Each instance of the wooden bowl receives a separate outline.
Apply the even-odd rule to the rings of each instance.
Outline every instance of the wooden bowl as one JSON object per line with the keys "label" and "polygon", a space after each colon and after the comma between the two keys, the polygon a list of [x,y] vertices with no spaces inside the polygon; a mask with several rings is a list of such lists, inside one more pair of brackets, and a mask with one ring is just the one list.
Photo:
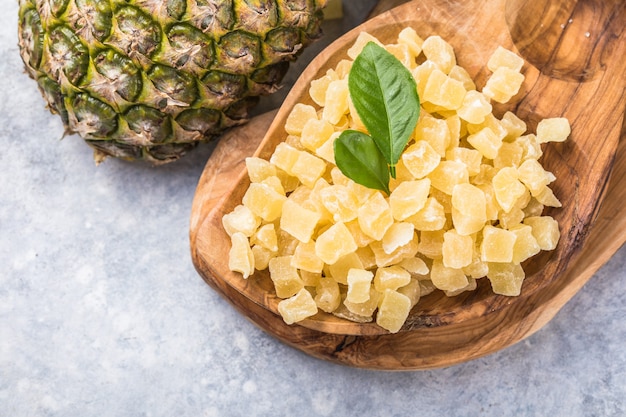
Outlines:
{"label": "wooden bowl", "polygon": [[[551,46],[555,57],[586,38],[586,33],[568,32],[557,24],[562,15],[527,11],[522,7],[547,6],[543,1],[522,6],[523,2],[502,0],[453,2],[438,1],[412,1],[370,20],[334,42],[307,67],[278,111],[256,119],[224,138],[210,159],[200,180],[192,208],[190,239],[193,263],[202,277],[254,322],[283,341],[312,355],[354,366],[382,369],[421,369],[443,366],[478,357],[517,342],[542,327],[583,284],[569,273],[587,239],[605,193],[620,135],[626,102],[626,64],[622,58],[626,52],[624,29],[626,9],[620,1],[593,3],[594,7],[581,6],[582,2],[569,2],[571,17],[593,23],[593,44],[579,59],[563,64],[534,51],[531,39],[547,23],[561,36],[542,35],[542,39],[558,39]],[[568,117],[573,131],[567,142],[544,146],[543,165],[558,177],[552,188],[563,204],[562,208],[547,212],[558,220],[561,228],[561,241],[555,251],[542,254],[525,263],[526,278],[520,297],[495,296],[486,280],[479,280],[478,290],[450,298],[437,291],[421,299],[399,333],[391,334],[374,323],[353,323],[325,313],[320,313],[295,325],[287,326],[277,312],[277,299],[267,272],[259,272],[246,280],[228,269],[229,239],[221,225],[221,218],[239,203],[249,183],[242,159],[252,155],[268,158],[277,144],[285,139],[284,122],[291,108],[298,102],[311,103],[307,93],[309,82],[337,65],[362,29],[386,43],[392,42],[404,26],[411,26],[423,37],[438,33],[455,48],[459,62],[481,87],[489,75],[485,67],[488,58],[498,45],[530,56],[535,64],[527,63],[523,69],[526,79],[521,92],[508,105],[495,107],[496,114],[512,109],[534,131],[538,120],[549,117]],[[536,16],[549,16],[552,20],[541,25],[520,22]]]}

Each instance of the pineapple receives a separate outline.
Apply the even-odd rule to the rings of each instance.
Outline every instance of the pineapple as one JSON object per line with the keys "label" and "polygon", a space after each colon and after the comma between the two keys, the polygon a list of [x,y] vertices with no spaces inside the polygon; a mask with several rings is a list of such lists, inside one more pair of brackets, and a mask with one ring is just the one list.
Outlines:
{"label": "pineapple", "polygon": [[51,111],[61,116],[67,132],[80,134],[95,150],[96,162],[110,156],[132,160],[141,159],[157,164],[176,160],[198,143],[218,137],[225,129],[245,122],[250,108],[258,101],[258,96],[272,93],[276,90],[289,65],[306,45],[321,35],[320,25],[326,0],[181,0],[161,1],[139,0],[20,0],[18,33],[20,52],[28,74],[35,79]]}

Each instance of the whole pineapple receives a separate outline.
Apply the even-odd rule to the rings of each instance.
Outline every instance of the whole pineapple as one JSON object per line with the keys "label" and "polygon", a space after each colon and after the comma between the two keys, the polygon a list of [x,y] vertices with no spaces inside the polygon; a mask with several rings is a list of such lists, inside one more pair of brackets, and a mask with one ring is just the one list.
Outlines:
{"label": "whole pineapple", "polygon": [[250,108],[258,101],[258,96],[275,92],[290,63],[308,43],[320,36],[320,26],[325,0],[20,0],[19,17],[19,45],[22,59],[30,76],[36,80],[51,111],[60,115],[68,132],[80,134],[94,149],[97,162],[108,156],[162,163],[177,159],[196,144],[217,137],[227,128],[245,122]]}

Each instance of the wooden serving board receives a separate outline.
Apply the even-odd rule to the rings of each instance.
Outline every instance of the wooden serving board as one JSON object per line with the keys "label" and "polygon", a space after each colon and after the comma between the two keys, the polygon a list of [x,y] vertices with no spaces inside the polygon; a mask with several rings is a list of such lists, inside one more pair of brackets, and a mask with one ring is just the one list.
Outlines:
{"label": "wooden serving board", "polygon": [[[252,300],[216,272],[213,257],[207,254],[212,249],[206,236],[212,232],[210,221],[215,222],[214,209],[219,208],[241,180],[244,158],[255,153],[262,142],[264,134],[270,127],[277,113],[272,112],[256,118],[246,125],[232,131],[222,139],[211,157],[199,182],[192,210],[190,233],[192,259],[200,275],[249,319],[282,341],[313,356],[348,365],[368,368],[393,370],[424,369],[445,366],[479,357],[496,351],[519,341],[541,328],[583,285],[603,263],[610,258],[626,239],[626,216],[620,216],[625,184],[626,149],[623,141],[619,145],[612,182],[606,189],[607,198],[600,211],[591,210],[598,215],[593,229],[586,228],[584,235],[585,246],[578,250],[577,262],[566,263],[567,269],[559,279],[542,289],[543,293],[525,305],[518,302],[514,315],[502,306],[479,315],[469,315],[462,320],[438,323],[414,322],[409,330],[394,334],[344,334],[330,333],[314,326],[286,325],[280,317],[265,307],[263,302]],[[490,2],[470,0],[455,8],[466,11],[487,5],[505,6],[504,0]],[[618,84],[622,89],[622,97],[614,125],[608,127],[618,136],[623,122],[624,102],[623,84]],[[607,172],[595,172],[601,189],[608,176]],[[554,157],[561,158],[573,149],[561,149]],[[589,196],[580,196],[579,204],[593,204],[585,200]],[[462,18],[451,13],[446,19],[454,21]],[[599,153],[615,151],[616,143],[612,149],[598,149]],[[396,16],[397,21],[402,21],[402,16]]]}

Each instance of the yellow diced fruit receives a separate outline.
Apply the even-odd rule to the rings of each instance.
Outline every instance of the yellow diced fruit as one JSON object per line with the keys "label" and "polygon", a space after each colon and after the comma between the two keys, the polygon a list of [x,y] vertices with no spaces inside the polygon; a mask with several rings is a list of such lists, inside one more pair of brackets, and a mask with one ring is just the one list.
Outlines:
{"label": "yellow diced fruit", "polygon": [[413,133],[415,141],[427,141],[431,146],[441,157],[445,156],[445,152],[450,142],[450,131],[445,120],[435,118],[425,113],[420,117]]}
{"label": "yellow diced fruit", "polygon": [[511,296],[519,296],[521,292],[521,288],[525,277],[525,274],[520,264],[506,263],[489,263],[487,277],[491,284],[493,292],[500,295]]}
{"label": "yellow diced fruit", "polygon": [[376,257],[371,247],[369,245],[367,246],[359,247],[356,252],[355,252],[361,262],[363,269],[372,269],[377,267]]}
{"label": "yellow diced fruit", "polygon": [[494,158],[493,163],[494,167],[500,169],[504,167],[518,167],[522,160],[523,154],[523,150],[520,144],[516,142],[503,142],[498,152],[498,155]]}
{"label": "yellow diced fruit", "polygon": [[305,151],[299,151],[298,157],[291,169],[292,171],[292,175],[296,176],[302,183],[308,187],[312,188],[317,180],[325,173],[327,166],[325,161]]}
{"label": "yellow diced fruit", "polygon": [[331,185],[320,190],[319,194],[320,200],[329,213],[331,213],[335,222],[342,222],[346,223],[356,219],[359,206],[359,203],[356,196],[350,190],[347,186],[341,185]]}
{"label": "yellow diced fruit", "polygon": [[285,192],[288,193],[293,191],[301,185],[300,180],[296,177],[285,172],[284,170],[277,168],[277,177],[279,178]]}
{"label": "yellow diced fruit", "polygon": [[457,110],[462,106],[466,91],[461,82],[451,78],[441,71],[436,69],[432,71],[424,88],[423,95],[419,97],[422,100],[444,108],[450,110]]}
{"label": "yellow diced fruit", "polygon": [[571,128],[568,119],[560,117],[555,118],[542,119],[537,126],[537,134],[536,136],[539,143],[556,142],[564,142],[571,133]]}
{"label": "yellow diced fruit", "polygon": [[300,103],[297,103],[293,108],[286,120],[285,125],[285,129],[288,134],[293,135],[300,135],[305,124],[311,119],[317,119],[317,112],[313,106]]}
{"label": "yellow diced fruit", "polygon": [[[426,60],[411,71],[411,73],[416,82],[418,94],[421,99],[424,95],[424,92],[430,76],[434,70],[439,70],[438,65],[432,61]],[[423,102],[423,99],[420,100]]]}
{"label": "yellow diced fruit", "polygon": [[268,161],[264,159],[256,157],[249,157],[245,159],[247,171],[251,182],[261,182],[265,179],[269,177],[277,175],[276,167]]}
{"label": "yellow diced fruit", "polygon": [[483,90],[483,94],[487,97],[495,101],[502,103],[507,102],[512,97],[517,94],[524,80],[524,75],[519,72],[506,67],[498,67],[489,78]]}
{"label": "yellow diced fruit", "polygon": [[538,194],[550,183],[550,178],[548,174],[537,160],[531,159],[526,159],[518,168],[519,180],[527,187],[533,196]]}
{"label": "yellow diced fruit", "polygon": [[430,276],[432,282],[436,288],[446,291],[457,291],[466,288],[469,283],[468,278],[461,269],[450,268],[445,266],[441,260],[435,259],[432,266]]}
{"label": "yellow diced fruit", "polygon": [[519,56],[513,52],[502,47],[503,46],[498,46],[487,62],[488,69],[494,72],[501,67],[506,67],[514,71],[519,72],[524,64],[524,60]]}
{"label": "yellow diced fruit", "polygon": [[292,256],[291,262],[293,267],[303,271],[314,273],[321,273],[325,264],[315,253],[315,241],[310,241],[305,243],[299,242],[296,247]]}
{"label": "yellow diced fruit", "polygon": [[524,211],[518,207],[513,207],[509,212],[505,212],[501,210],[498,214],[498,220],[500,227],[508,230],[518,225],[523,221],[524,217]]}
{"label": "yellow diced fruit", "polygon": [[319,282],[322,278],[322,274],[320,273],[315,272],[311,272],[304,270],[299,270],[300,276],[302,280],[305,287],[313,287],[317,286]]}
{"label": "yellow diced fruit", "polygon": [[382,194],[377,192],[358,209],[358,222],[361,229],[365,234],[377,240],[381,240],[386,232],[393,223],[394,221],[389,204]]}
{"label": "yellow diced fruit", "polygon": [[304,126],[301,134],[300,141],[303,147],[313,152],[314,152],[327,141],[334,132],[334,128],[328,121],[324,120],[310,119]]}
{"label": "yellow diced fruit", "polygon": [[273,223],[269,223],[262,226],[252,235],[250,239],[250,243],[254,245],[258,245],[264,247],[270,251],[274,252],[278,251],[278,247],[277,236],[275,228]]}
{"label": "yellow diced fruit", "polygon": [[424,260],[418,257],[410,257],[412,258],[407,258],[401,261],[398,265],[405,269],[412,275],[419,275],[424,276],[429,273],[429,269],[427,265]]}
{"label": "yellow diced fruit", "polygon": [[479,124],[483,122],[487,114],[491,113],[492,109],[492,106],[483,94],[475,90],[471,90],[466,93],[461,106],[457,111],[458,116],[462,119],[473,124]]}
{"label": "yellow diced fruit", "polygon": [[546,186],[542,190],[537,193],[535,197],[537,200],[539,202],[545,206],[554,207],[561,207],[562,205],[561,203],[550,188]]}
{"label": "yellow diced fruit", "polygon": [[329,75],[325,75],[312,81],[309,89],[309,94],[312,99],[316,104],[320,106],[324,106],[325,102],[326,92],[330,83],[334,79]]}
{"label": "yellow diced fruit", "polygon": [[428,142],[421,140],[423,141],[418,141],[408,147],[401,156],[404,165],[414,178],[421,179],[425,177],[433,171],[439,164],[441,160],[441,156],[437,152]]}
{"label": "yellow diced fruit", "polygon": [[418,251],[422,254],[426,256],[431,259],[440,258],[443,256],[443,250],[442,252],[445,230],[437,230],[435,231],[422,231],[420,234],[420,239],[418,247]]}
{"label": "yellow diced fruit", "polygon": [[419,300],[421,296],[421,288],[420,281],[416,279],[412,278],[409,284],[397,289],[398,292],[408,297],[411,303],[411,307],[415,306]]}
{"label": "yellow diced fruit", "polygon": [[431,186],[451,196],[453,190],[456,185],[470,182],[469,181],[469,175],[466,165],[460,162],[443,160],[428,176],[431,181]]}
{"label": "yellow diced fruit", "polygon": [[370,294],[371,285],[374,274],[370,271],[362,269],[353,269],[348,270],[347,281],[348,288],[347,292],[346,301],[353,303],[362,303],[368,301]]}
{"label": "yellow diced fruit", "polygon": [[466,148],[462,147],[453,147],[455,148],[448,149],[446,153],[446,159],[452,161],[460,162],[466,165],[469,177],[472,177],[480,173],[481,165],[483,156],[480,152],[475,149]]}
{"label": "yellow diced fruit", "polygon": [[362,262],[360,257],[356,252],[352,252],[339,258],[336,262],[332,264],[327,266],[327,271],[330,276],[336,281],[341,284],[347,285],[348,283],[347,279],[350,269],[365,269]]}
{"label": "yellow diced fruit", "polygon": [[356,243],[359,248],[365,247],[371,243],[374,239],[364,233],[361,229],[358,223],[356,219],[345,223],[346,227],[348,228],[354,239]]}
{"label": "yellow diced fruit", "polygon": [[291,265],[292,256],[280,256],[272,258],[269,262],[269,267],[270,277],[273,282],[277,296],[284,299],[293,296],[304,287],[303,281],[300,277],[296,268]]}
{"label": "yellow diced fruit", "polygon": [[486,216],[487,220],[494,220],[498,219],[498,215],[501,210],[499,205],[496,199],[492,184],[488,183],[489,184],[479,184],[476,186],[482,190],[485,196],[486,206]]}
{"label": "yellow diced fruit", "polygon": [[380,292],[383,292],[387,289],[395,290],[408,284],[411,280],[411,276],[409,272],[399,266],[395,266],[382,267],[377,269],[373,281],[375,289]]}
{"label": "yellow diced fruit", "polygon": [[440,230],[444,225],[446,221],[446,216],[444,208],[435,198],[429,197],[426,202],[425,206],[415,214],[404,220],[411,223],[412,223],[416,230],[425,231],[429,231]]}
{"label": "yellow diced fruit", "polygon": [[382,246],[385,253],[390,254],[399,248],[408,244],[414,237],[414,227],[411,223],[405,222],[397,222],[392,224],[382,238]]}
{"label": "yellow diced fruit", "polygon": [[321,158],[332,164],[336,165],[334,150],[334,142],[336,138],[340,136],[340,132],[335,132],[329,137],[330,138],[315,150],[315,154]]}
{"label": "yellow diced fruit", "polygon": [[453,47],[439,36],[435,35],[425,39],[422,45],[422,50],[427,59],[436,63],[445,74],[448,74],[456,64],[456,60]]}
{"label": "yellow diced fruit", "polygon": [[243,204],[251,210],[255,215],[260,217],[267,222],[271,222],[277,219],[282,214],[282,206],[287,199],[284,195],[280,194],[266,184],[256,183],[251,183],[242,200]]}
{"label": "yellow diced fruit", "polygon": [[462,67],[456,64],[451,70],[448,75],[451,78],[461,82],[466,91],[476,90],[476,86],[473,80],[467,71]]}
{"label": "yellow diced fruit", "polygon": [[466,287],[462,288],[452,291],[444,291],[445,295],[449,297],[453,297],[467,291],[473,291],[477,288],[477,284],[475,279],[470,277],[468,277],[468,284]]}
{"label": "yellow diced fruit", "polygon": [[255,270],[264,270],[269,266],[269,262],[273,255],[271,251],[264,247],[259,245],[254,245],[251,249],[254,259]]}
{"label": "yellow diced fruit", "polygon": [[468,136],[467,140],[470,145],[481,153],[485,158],[493,160],[497,155],[502,144],[502,140],[496,134],[492,129],[486,127]]}
{"label": "yellow diced fruit", "polygon": [[459,116],[455,113],[451,114],[445,116],[445,121],[448,127],[450,134],[450,139],[447,150],[459,147],[460,141],[462,125],[462,122]]}
{"label": "yellow diced fruit", "polygon": [[222,217],[222,224],[227,234],[231,236],[236,232],[240,232],[249,237],[253,235],[259,226],[261,222],[260,218],[255,215],[249,208],[243,205],[238,205],[233,210],[233,211],[227,214]]}
{"label": "yellow diced fruit", "polygon": [[488,225],[486,225],[483,230],[483,239],[480,246],[481,260],[484,262],[509,263],[513,261],[514,246],[516,239],[516,234],[510,231]]}
{"label": "yellow diced fruit", "polygon": [[318,308],[328,313],[335,311],[339,306],[341,302],[341,296],[338,283],[333,278],[321,278],[315,288],[315,297],[314,299]]}
{"label": "yellow diced fruit", "polygon": [[372,286],[370,289],[370,295],[368,300],[364,302],[360,303],[356,303],[348,301],[347,299],[343,301],[343,303],[351,313],[355,314],[362,317],[371,317],[378,306],[378,302],[380,297],[380,293],[376,291]]}
{"label": "yellow diced fruit", "polygon": [[389,254],[385,252],[380,241],[374,241],[369,246],[373,253],[374,254],[376,266],[380,267],[384,267],[400,263],[404,259],[414,257],[418,251],[418,240],[415,234],[414,238],[407,244],[398,248],[393,252]]}
{"label": "yellow diced fruit", "polygon": [[281,180],[278,176],[270,176],[261,181],[260,184],[264,184],[268,186],[279,194],[282,195],[286,195],[286,193],[285,189]]}
{"label": "yellow diced fruit", "polygon": [[336,223],[320,234],[315,243],[315,251],[318,257],[323,260],[326,264],[334,264],[341,257],[353,252],[358,248],[349,230],[344,223]]}
{"label": "yellow diced fruit", "polygon": [[405,295],[393,290],[386,290],[384,294],[376,316],[376,324],[392,333],[397,333],[402,327],[407,318],[412,307],[410,298]]}
{"label": "yellow diced fruit", "polygon": [[527,128],[526,123],[513,113],[508,110],[503,116],[501,120],[502,124],[507,131],[507,135],[504,140],[512,140],[519,137],[525,133]]}
{"label": "yellow diced fruit", "polygon": [[301,151],[288,144],[284,142],[280,142],[276,147],[270,159],[270,163],[290,175],[293,175],[292,169],[299,157]]}
{"label": "yellow diced fruit", "polygon": [[560,237],[560,233],[558,223],[556,220],[549,216],[538,216],[534,217],[529,217],[524,219],[523,223],[532,227],[532,233],[541,249],[547,251],[555,249]]}
{"label": "yellow diced fruit", "polygon": [[416,67],[415,56],[411,52],[408,46],[404,44],[390,44],[386,45],[385,49],[397,59],[408,69],[412,69]]}
{"label": "yellow diced fruit", "polygon": [[538,160],[543,154],[540,143],[538,141],[536,135],[532,134],[528,134],[519,137],[514,141],[522,146],[523,153],[522,160],[531,159]]}
{"label": "yellow diced fruit", "polygon": [[402,221],[415,214],[425,206],[430,190],[430,180],[427,178],[425,179],[401,182],[392,192],[389,197],[389,205],[393,216],[397,221]]}
{"label": "yellow diced fruit", "polygon": [[338,80],[332,81],[329,85],[326,92],[325,103],[322,113],[322,118],[335,125],[339,124],[341,118],[349,111],[348,98],[349,93],[347,79]]}
{"label": "yellow diced fruit", "polygon": [[442,259],[444,266],[459,269],[465,267],[471,264],[473,258],[474,242],[471,236],[461,235],[452,229],[445,232],[443,238],[444,238],[442,248]]}
{"label": "yellow diced fruit", "polygon": [[541,249],[532,233],[532,227],[528,225],[519,225],[509,230],[516,234],[516,239],[513,250],[513,257],[512,262],[518,264],[535,255],[540,252]]}
{"label": "yellow diced fruit", "polygon": [[498,203],[506,213],[507,212],[511,211],[519,199],[523,197],[528,192],[526,188],[519,180],[519,175],[516,168],[512,167],[503,167],[493,178],[492,183],[495,196]]}
{"label": "yellow diced fruit", "polygon": [[460,211],[463,214],[467,216],[479,219],[484,222],[486,221],[486,200],[484,192],[480,188],[468,183],[456,185],[453,189],[451,202],[453,207]]}
{"label": "yellow diced fruit", "polygon": [[405,27],[398,35],[398,43],[406,45],[413,56],[413,58],[417,58],[420,55],[424,41],[416,32],[413,28],[409,27]]}
{"label": "yellow diced fruit", "polygon": [[242,232],[235,232],[231,237],[231,247],[229,251],[229,269],[234,272],[238,272],[242,274],[243,278],[247,278],[254,273],[255,268],[254,257],[247,237]]}
{"label": "yellow diced fruit", "polygon": [[385,47],[379,40],[372,35],[363,31],[359,33],[359,34],[352,47],[348,48],[347,54],[353,61],[359,55],[367,43],[373,42],[382,47]]}
{"label": "yellow diced fruit", "polygon": [[292,324],[303,320],[316,314],[317,314],[318,310],[317,306],[310,292],[305,289],[301,289],[297,294],[287,299],[281,300],[278,304],[278,311],[286,324]]}
{"label": "yellow diced fruit", "polygon": [[469,277],[476,279],[478,279],[486,276],[488,272],[488,263],[481,260],[479,250],[474,250],[473,255],[472,262],[467,266],[463,268],[463,272]]}

